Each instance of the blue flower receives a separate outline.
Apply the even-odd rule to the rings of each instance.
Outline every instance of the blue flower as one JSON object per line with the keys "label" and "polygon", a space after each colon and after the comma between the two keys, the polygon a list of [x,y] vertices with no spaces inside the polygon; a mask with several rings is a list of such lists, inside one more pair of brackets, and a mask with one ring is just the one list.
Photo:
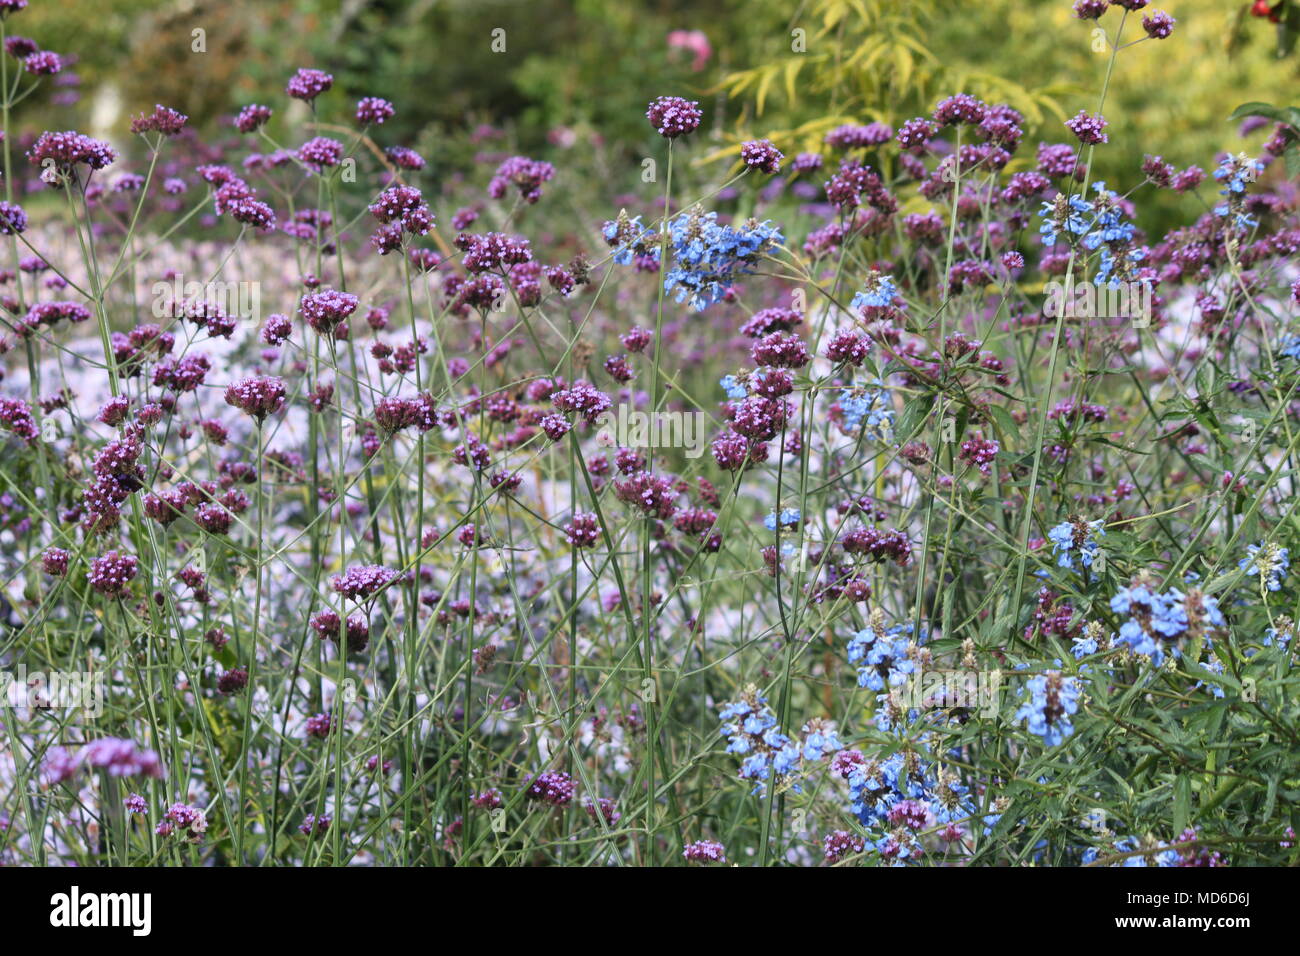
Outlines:
{"label": "blue flower", "polygon": [[1239,561],[1238,566],[1251,575],[1258,575],[1263,585],[1270,591],[1278,591],[1281,587],[1281,581],[1289,569],[1289,551],[1272,543],[1261,542],[1247,547],[1247,556]]}
{"label": "blue flower", "polygon": [[1057,559],[1058,566],[1068,569],[1074,569],[1074,554],[1078,554],[1084,568],[1091,567],[1099,549],[1096,539],[1105,535],[1103,521],[1099,519],[1089,522],[1076,518],[1072,518],[1050,529],[1047,536],[1053,544]]}
{"label": "blue flower", "polygon": [[741,400],[747,397],[748,391],[746,387],[740,383],[735,375],[726,375],[718,382],[729,399],[737,401]]}
{"label": "blue flower", "polygon": [[799,509],[793,508],[782,508],[779,517],[775,511],[771,512],[764,520],[764,527],[770,531],[776,531],[778,523],[783,527],[794,527],[798,525],[801,519],[801,513]]}
{"label": "blue flower", "polygon": [[1050,747],[1058,745],[1074,733],[1074,729],[1070,717],[1077,712],[1082,687],[1076,677],[1064,677],[1057,671],[1050,671],[1045,674],[1030,679],[1025,686],[1029,697],[1017,711],[1013,719],[1017,721],[1026,720],[1029,731],[1042,737],[1045,745]]}
{"label": "blue flower", "polygon": [[856,311],[864,307],[886,308],[892,304],[897,291],[896,286],[892,278],[873,270],[868,276],[864,284],[864,289],[855,294],[850,306]]}

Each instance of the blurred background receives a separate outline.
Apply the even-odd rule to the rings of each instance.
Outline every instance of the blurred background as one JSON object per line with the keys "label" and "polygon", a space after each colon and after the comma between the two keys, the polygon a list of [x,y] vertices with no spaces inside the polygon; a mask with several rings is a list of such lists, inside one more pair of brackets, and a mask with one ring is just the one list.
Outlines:
{"label": "blurred background", "polygon": [[[1063,140],[1062,118],[1095,106],[1110,53],[1063,0],[663,0],[641,3],[616,0],[99,0],[93,3],[34,2],[9,27],[74,60],[55,98],[35,97],[19,120],[21,128],[80,128],[125,143],[128,117],[159,102],[187,112],[200,129],[211,129],[250,101],[285,108],[284,82],[299,65],[332,71],[336,86],[319,104],[322,114],[342,122],[360,95],[383,96],[398,105],[397,117],[384,127],[384,142],[411,145],[427,157],[434,178],[467,170],[486,137],[539,158],[590,143],[616,153],[643,156],[656,139],[643,118],[646,101],[659,94],[684,94],[704,104],[709,133],[690,144],[690,161],[730,164],[743,137],[770,136],[786,153],[819,148],[824,132],[841,122],[879,120],[897,123],[930,109],[939,97],[960,90],[1013,104],[1031,120],[1026,143]],[[1107,104],[1112,145],[1098,152],[1098,175],[1119,188],[1137,182],[1143,153],[1159,153],[1174,164],[1211,168],[1216,152],[1258,149],[1267,127],[1242,140],[1228,116],[1241,102],[1293,102],[1300,87],[1300,59],[1292,53],[1300,2],[1169,0],[1161,5],[1179,21],[1171,39],[1144,42],[1121,53]],[[1148,227],[1187,217],[1177,197],[1162,196]],[[1141,38],[1140,16],[1129,16],[1124,41]],[[1112,8],[1101,22],[1113,32],[1121,12]]]}

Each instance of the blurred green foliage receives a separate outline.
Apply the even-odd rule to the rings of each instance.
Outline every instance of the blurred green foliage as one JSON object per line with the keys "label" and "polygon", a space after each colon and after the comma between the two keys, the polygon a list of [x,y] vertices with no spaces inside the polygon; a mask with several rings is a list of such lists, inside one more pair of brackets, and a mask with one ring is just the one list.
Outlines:
{"label": "blurred green foliage", "polygon": [[[787,152],[817,147],[826,131],[839,123],[879,119],[894,123],[928,111],[938,98],[959,90],[1010,103],[1029,118],[1027,142],[1064,140],[1063,116],[1095,107],[1109,54],[1092,31],[1098,25],[1073,18],[1068,0],[710,0],[633,3],[615,0],[101,0],[89,16],[85,4],[35,3],[8,25],[49,49],[75,54],[87,100],[110,88],[130,113],[161,102],[183,109],[203,126],[251,101],[284,107],[283,84],[298,65],[330,69],[338,79],[321,110],[338,117],[361,95],[387,96],[399,105],[398,116],[384,128],[383,141],[415,144],[441,168],[467,163],[474,148],[463,135],[483,122],[508,127],[516,148],[542,154],[549,134],[562,126],[581,142],[599,137],[616,149],[641,153],[654,139],[642,115],[648,99],[666,92],[699,98],[706,107],[705,153],[732,160],[741,139],[767,135]],[[1219,150],[1257,149],[1267,129],[1242,142],[1227,117],[1243,101],[1286,102],[1300,85],[1300,56],[1278,57],[1280,27],[1250,16],[1245,0],[1171,0],[1163,5],[1179,20],[1173,36],[1121,50],[1106,107],[1112,144],[1097,153],[1096,174],[1120,186],[1136,182],[1143,153],[1159,153],[1174,164],[1210,166]],[[696,71],[689,52],[668,48],[671,30],[701,30],[713,46],[706,63]],[[1160,224],[1196,212],[1167,204],[1151,212]],[[1141,38],[1140,15],[1129,16],[1123,43]],[[1113,8],[1099,23],[1113,34],[1121,13]],[[207,52],[193,53],[194,30],[202,30]],[[1165,204],[1194,203],[1194,198],[1160,197]],[[26,109],[43,111],[36,97]]]}

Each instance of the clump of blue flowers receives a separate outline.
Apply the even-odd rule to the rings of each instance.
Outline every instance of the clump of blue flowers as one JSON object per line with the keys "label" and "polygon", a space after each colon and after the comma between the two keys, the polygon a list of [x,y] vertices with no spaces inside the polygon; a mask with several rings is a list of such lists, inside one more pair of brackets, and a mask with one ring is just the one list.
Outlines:
{"label": "clump of blue flowers", "polygon": [[782,527],[787,528],[797,527],[801,520],[801,513],[799,509],[793,508],[783,508],[778,515],[774,510],[764,518],[764,525],[767,530],[776,531],[778,524]]}
{"label": "clump of blue flowers", "polygon": [[1054,200],[1044,202],[1039,214],[1044,220],[1039,230],[1044,246],[1055,246],[1063,233],[1067,235],[1067,241],[1072,242],[1090,232],[1093,210],[1092,205],[1078,195],[1067,198],[1059,194]]}
{"label": "clump of blue flowers", "polygon": [[1258,575],[1262,585],[1270,591],[1280,591],[1282,578],[1286,575],[1289,568],[1289,549],[1279,547],[1276,543],[1264,543],[1248,545],[1247,556],[1239,561],[1238,566],[1246,571],[1247,575]]}
{"label": "clump of blue flowers", "polygon": [[855,634],[848,644],[848,661],[858,666],[858,685],[875,691],[884,691],[888,687],[903,686],[915,671],[915,654],[919,643],[912,640],[912,623],[907,622],[885,628],[883,612],[877,608],[872,611],[867,626]]}
{"label": "clump of blue flowers", "polygon": [[738,401],[742,400],[748,396],[748,390],[746,386],[742,384],[736,375],[729,374],[720,379],[719,383],[729,400]]}
{"label": "clump of blue flowers", "polygon": [[858,310],[864,307],[887,308],[892,304],[897,292],[896,286],[892,278],[873,269],[867,276],[864,282],[863,290],[856,293],[850,305],[853,309]]}
{"label": "clump of blue flowers", "polygon": [[1099,550],[1097,539],[1105,535],[1102,519],[1087,521],[1077,516],[1072,516],[1065,521],[1052,528],[1048,533],[1048,538],[1052,543],[1059,567],[1073,569],[1076,554],[1084,568],[1090,568]]}
{"label": "clump of blue flowers", "polygon": [[777,718],[764,697],[752,685],[744,691],[740,700],[725,705],[720,712],[721,734],[729,739],[726,751],[743,757],[738,776],[754,782],[753,794],[762,794],[770,780],[783,789],[786,785],[798,792],[804,763],[817,761],[829,756],[841,747],[833,726],[819,719],[810,720],[802,729],[802,739],[798,742],[779,730]]}
{"label": "clump of blue flowers", "polygon": [[841,418],[841,428],[848,434],[862,433],[871,440],[886,443],[892,440],[895,415],[889,392],[878,379],[868,383],[845,388],[843,396],[838,401]]}
{"label": "clump of blue flowers", "polygon": [[1200,636],[1211,630],[1224,627],[1226,622],[1215,598],[1194,589],[1185,594],[1175,588],[1161,594],[1142,580],[1119,590],[1110,601],[1111,610],[1117,614],[1127,616],[1118,634],[1119,641],[1136,653],[1150,657],[1156,667],[1163,663],[1165,646],[1172,645],[1174,656],[1179,654],[1177,643],[1186,637]]}
{"label": "clump of blue flowers", "polygon": [[1137,230],[1132,222],[1127,220],[1119,196],[1106,188],[1105,183],[1097,182],[1092,186],[1099,196],[1091,207],[1095,214],[1090,230],[1081,244],[1090,251],[1101,250],[1096,277],[1098,282],[1104,282],[1117,287],[1124,281],[1132,280],[1134,267],[1147,258],[1146,247],[1134,245]]}
{"label": "clump of blue flowers", "polygon": [[1215,215],[1223,218],[1232,216],[1235,227],[1244,231],[1257,226],[1259,221],[1245,213],[1245,196],[1247,185],[1254,182],[1266,167],[1259,161],[1239,153],[1238,157],[1226,156],[1214,172],[1214,178],[1222,183],[1224,188],[1220,192],[1227,199],[1214,208]]}
{"label": "clump of blue flowers", "polygon": [[677,303],[687,302],[699,312],[723,298],[727,289],[738,275],[750,272],[752,264],[783,241],[782,232],[770,221],[747,220],[737,228],[717,223],[717,213],[702,213],[698,208],[672,219],[669,227],[673,266],[665,276],[665,291],[674,293]]}
{"label": "clump of blue flowers", "polygon": [[1070,717],[1077,712],[1082,688],[1077,678],[1064,676],[1058,671],[1050,671],[1045,674],[1030,679],[1025,686],[1028,696],[1013,718],[1017,721],[1026,720],[1029,731],[1043,738],[1044,744],[1049,747],[1058,745],[1075,732]]}
{"label": "clump of blue flowers", "polygon": [[605,222],[601,231],[607,243],[613,248],[612,259],[618,265],[631,265],[639,258],[649,258],[657,264],[659,255],[658,236],[642,224],[640,216],[628,217],[625,211],[620,211],[617,219]]}

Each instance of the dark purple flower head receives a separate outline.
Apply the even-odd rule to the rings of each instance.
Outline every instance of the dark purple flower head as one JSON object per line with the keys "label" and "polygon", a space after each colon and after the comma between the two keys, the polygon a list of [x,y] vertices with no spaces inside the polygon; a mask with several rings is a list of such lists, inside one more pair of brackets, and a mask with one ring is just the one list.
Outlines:
{"label": "dark purple flower head", "polygon": [[148,132],[157,132],[165,136],[175,136],[181,132],[188,120],[187,116],[169,108],[157,104],[152,113],[139,115],[132,120],[130,128],[132,133],[137,134]]}
{"label": "dark purple flower head", "polygon": [[551,163],[520,156],[514,156],[501,163],[489,184],[488,193],[494,199],[504,198],[509,186],[513,185],[517,190],[521,199],[530,204],[535,204],[542,196],[542,184],[554,178],[555,170]]}
{"label": "dark purple flower head", "polygon": [[358,101],[355,114],[358,122],[367,125],[381,125],[396,114],[392,103],[384,99],[376,97],[365,97]]}
{"label": "dark purple flower head", "polygon": [[62,577],[67,573],[70,556],[69,552],[61,548],[53,547],[46,550],[42,556],[42,566],[45,574],[55,577]]}
{"label": "dark purple flower head", "polygon": [[25,211],[18,204],[0,201],[0,235],[14,235],[22,233],[26,229],[28,221]]}
{"label": "dark purple flower head", "polygon": [[599,521],[594,513],[575,512],[571,521],[563,527],[566,538],[570,545],[579,548],[592,547],[601,537]]}
{"label": "dark purple flower head", "polygon": [[335,290],[327,289],[304,296],[300,308],[301,313],[313,329],[322,334],[330,333],[336,325],[348,317],[356,310],[359,301],[356,295]]}
{"label": "dark purple flower head", "polygon": [[662,96],[651,102],[646,114],[652,126],[665,138],[671,139],[694,132],[699,126],[702,119],[702,113],[697,102],[674,96]]}
{"label": "dark purple flower head", "polygon": [[21,60],[40,50],[34,40],[25,37],[16,35],[9,35],[4,42],[5,50],[11,57]]}
{"label": "dark purple flower head", "polygon": [[1073,10],[1077,18],[1083,20],[1095,20],[1101,17],[1109,7],[1109,0],[1076,0],[1073,6]]}
{"label": "dark purple flower head", "polygon": [[306,165],[318,172],[325,168],[336,166],[341,162],[345,151],[343,144],[336,140],[326,137],[315,137],[302,145],[299,149],[297,154],[299,159]]}
{"label": "dark purple flower head", "polygon": [[251,133],[268,122],[272,114],[272,110],[268,107],[256,104],[251,104],[241,109],[234,122],[235,127],[242,133]]}
{"label": "dark purple flower head", "polygon": [[217,683],[217,688],[220,693],[227,696],[240,693],[247,687],[249,679],[248,671],[244,668],[236,667],[222,673],[219,677]]}
{"label": "dark purple flower head", "polygon": [[257,376],[244,379],[227,387],[225,394],[226,403],[246,413],[260,422],[268,416],[281,410],[285,404],[286,392],[284,381],[278,378]]}
{"label": "dark purple flower head", "polygon": [[102,595],[112,598],[124,597],[131,581],[136,577],[139,568],[138,561],[134,556],[122,554],[115,550],[111,550],[104,555],[93,560],[87,575],[88,580],[94,590]]}
{"label": "dark purple flower head", "polygon": [[50,51],[37,51],[26,57],[23,61],[25,71],[34,75],[53,75],[59,73],[63,68],[63,61],[59,55]]}
{"label": "dark purple flower head", "polygon": [[395,146],[385,150],[385,154],[392,163],[402,169],[416,171],[423,169],[426,161],[415,151],[405,147]]}
{"label": "dark purple flower head", "polygon": [[500,272],[511,266],[531,261],[532,257],[529,240],[520,236],[495,232],[483,234],[462,234],[455,237],[454,244],[465,252],[461,261],[469,273]]}
{"label": "dark purple flower head", "polygon": [[741,148],[741,159],[747,167],[766,173],[775,173],[779,171],[783,155],[768,139],[745,142]]}
{"label": "dark purple flower head", "polygon": [[1166,12],[1158,10],[1142,18],[1142,25],[1148,37],[1155,39],[1164,39],[1170,36],[1176,23],[1175,19]]}
{"label": "dark purple flower head", "polygon": [[331,585],[336,592],[343,596],[357,601],[369,599],[386,587],[399,577],[399,572],[379,565],[351,566],[341,575],[334,576],[331,580]]}
{"label": "dark purple flower head", "polygon": [[920,117],[906,121],[898,131],[897,140],[904,149],[913,150],[920,150],[925,148],[933,138],[937,132],[935,125],[930,120]]}
{"label": "dark purple flower head", "polygon": [[939,127],[963,123],[976,125],[983,121],[987,112],[987,106],[976,98],[964,93],[958,93],[939,102],[933,114],[934,121]]}
{"label": "dark purple flower head", "polygon": [[700,840],[684,846],[683,857],[687,860],[693,862],[716,863],[722,863],[726,861],[725,850],[722,844],[715,841]]}
{"label": "dark purple flower head", "polygon": [[[69,172],[75,165],[83,164],[94,170],[103,169],[116,159],[116,153],[108,144],[74,131],[54,132],[43,132],[27,154],[32,162],[47,171],[52,166],[63,172]],[[42,172],[43,180],[51,184],[50,179]]]}
{"label": "dark purple flower head", "polygon": [[276,313],[268,316],[262,332],[262,339],[267,345],[277,346],[287,340],[292,332],[292,322],[288,317],[282,314]]}
{"label": "dark purple flower head", "polygon": [[1064,124],[1075,134],[1081,144],[1088,145],[1104,144],[1108,142],[1108,137],[1104,130],[1109,124],[1101,114],[1092,115],[1082,110]]}
{"label": "dark purple flower head", "polygon": [[526,791],[527,799],[546,803],[559,808],[570,804],[575,794],[575,786],[568,772],[548,771],[531,778]]}
{"label": "dark purple flower head", "polygon": [[25,400],[14,398],[0,398],[0,428],[13,432],[30,444],[35,442],[39,434],[31,408]]}
{"label": "dark purple flower head", "polygon": [[302,100],[310,103],[322,93],[327,91],[332,87],[333,81],[332,75],[316,69],[306,68],[300,68],[297,72],[289,81],[286,87],[286,92],[290,97]]}

